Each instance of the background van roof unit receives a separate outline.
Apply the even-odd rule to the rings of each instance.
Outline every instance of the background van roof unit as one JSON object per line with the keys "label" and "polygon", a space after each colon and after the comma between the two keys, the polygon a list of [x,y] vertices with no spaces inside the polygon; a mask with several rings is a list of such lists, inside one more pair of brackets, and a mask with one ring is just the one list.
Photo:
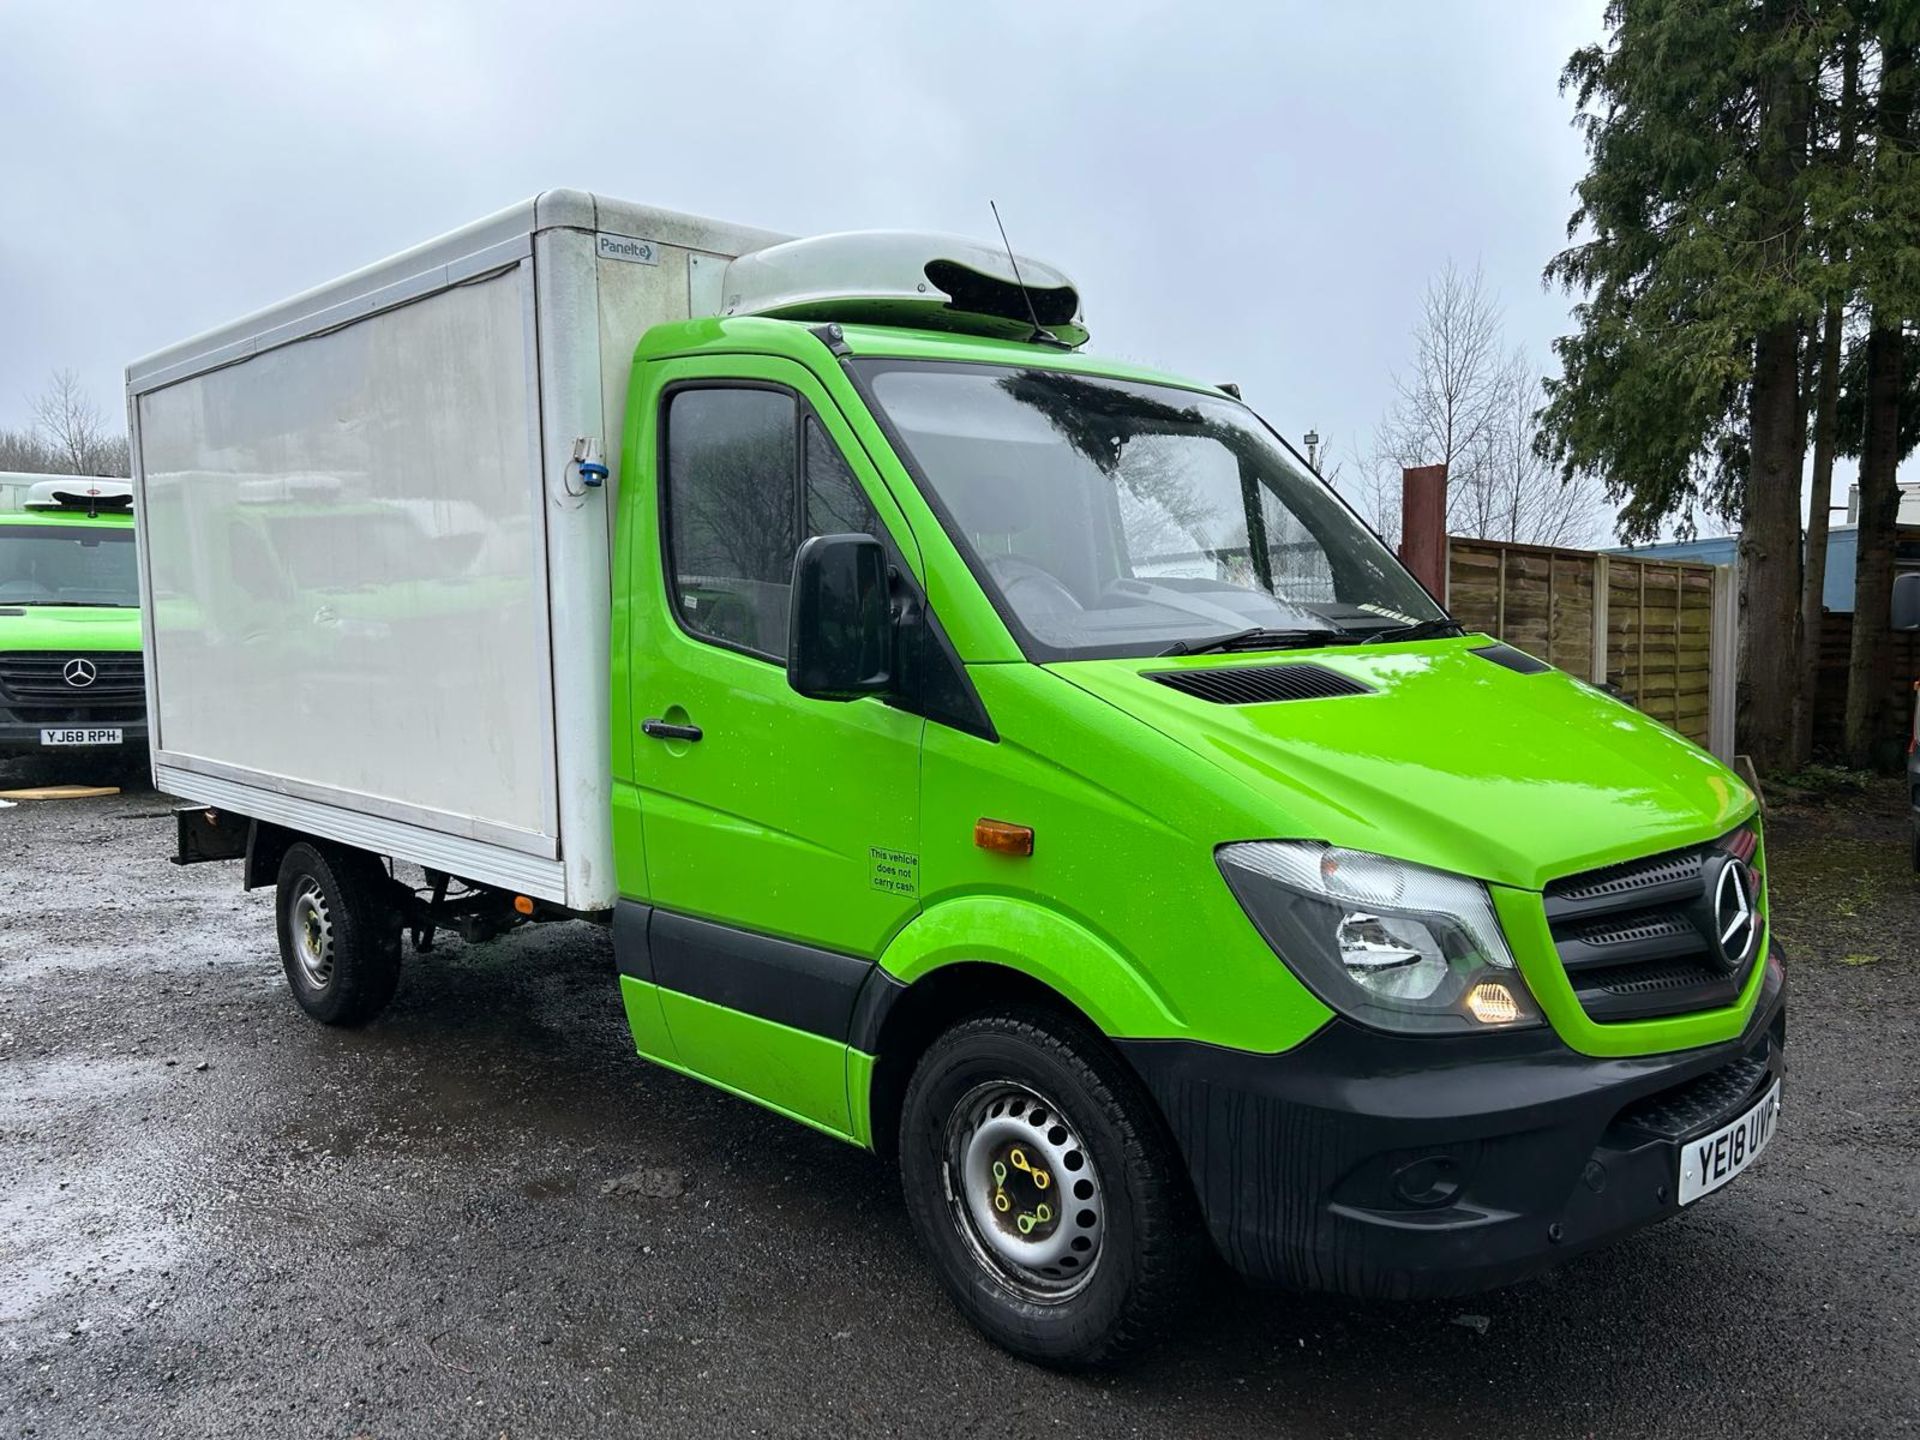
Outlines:
{"label": "background van roof unit", "polygon": [[32,511],[69,510],[89,512],[126,510],[131,508],[133,497],[131,482],[127,480],[85,476],[72,476],[40,480],[29,486],[23,501],[23,508]]}

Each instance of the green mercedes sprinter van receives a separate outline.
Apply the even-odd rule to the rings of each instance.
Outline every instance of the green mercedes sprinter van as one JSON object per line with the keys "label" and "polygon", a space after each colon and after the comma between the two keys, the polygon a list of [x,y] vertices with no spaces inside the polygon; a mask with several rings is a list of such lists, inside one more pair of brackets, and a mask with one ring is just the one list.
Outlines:
{"label": "green mercedes sprinter van", "polygon": [[[194,802],[179,815],[180,859],[243,859],[245,884],[276,886],[280,957],[297,1002],[328,1024],[370,1021],[441,925],[475,940],[521,923],[582,918],[610,926],[619,993],[639,1053],[898,1163],[907,1214],[956,1304],[998,1343],[1053,1365],[1109,1361],[1171,1315],[1208,1246],[1253,1280],[1368,1297],[1448,1296],[1513,1281],[1697,1203],[1747,1168],[1774,1135],[1783,1071],[1785,981],[1768,914],[1756,797],[1711,754],[1593,686],[1460,625],[1271,427],[1226,389],[1089,355],[1072,284],[1041,263],[943,237],[841,236],[794,242],[566,191],[522,207],[130,369],[150,591],[197,599],[154,612],[155,758],[160,787]],[[222,583],[272,465],[339,478],[302,503],[338,507],[312,544],[351,544],[352,517],[402,505],[424,528],[341,595],[303,589],[299,523],[250,552],[286,595],[235,624]]]}
{"label": "green mercedes sprinter van", "polygon": [[83,477],[5,476],[22,482],[22,509],[0,514],[0,756],[79,747],[137,749],[145,740],[146,720],[130,484],[126,481]]}

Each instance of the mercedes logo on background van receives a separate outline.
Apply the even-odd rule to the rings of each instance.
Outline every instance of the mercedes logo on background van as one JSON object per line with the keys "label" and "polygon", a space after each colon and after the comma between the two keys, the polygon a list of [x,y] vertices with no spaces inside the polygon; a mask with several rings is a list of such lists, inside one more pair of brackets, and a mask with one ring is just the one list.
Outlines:
{"label": "mercedes logo on background van", "polygon": [[1748,959],[1758,934],[1753,877],[1747,865],[1733,856],[1726,856],[1712,880],[1712,909],[1713,937],[1723,965],[1730,971],[1736,970]]}
{"label": "mercedes logo on background van", "polygon": [[70,687],[81,688],[90,686],[96,681],[98,673],[94,663],[84,658],[77,657],[67,662],[62,671],[63,678]]}

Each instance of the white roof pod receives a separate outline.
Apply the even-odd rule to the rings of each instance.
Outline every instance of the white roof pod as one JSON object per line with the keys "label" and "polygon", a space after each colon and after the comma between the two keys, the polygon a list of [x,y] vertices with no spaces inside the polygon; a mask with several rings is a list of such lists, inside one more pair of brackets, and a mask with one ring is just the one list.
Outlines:
{"label": "white roof pod", "polygon": [[842,232],[791,241],[739,256],[727,263],[722,284],[722,314],[896,325],[1027,339],[1035,322],[1059,340],[1076,348],[1088,339],[1077,286],[1057,268],[1026,256],[1017,257],[1018,275],[1005,249],[954,236],[908,231]]}
{"label": "white roof pod", "polygon": [[133,496],[131,481],[85,476],[74,476],[39,481],[30,486],[22,504],[28,510],[124,509],[131,505]]}

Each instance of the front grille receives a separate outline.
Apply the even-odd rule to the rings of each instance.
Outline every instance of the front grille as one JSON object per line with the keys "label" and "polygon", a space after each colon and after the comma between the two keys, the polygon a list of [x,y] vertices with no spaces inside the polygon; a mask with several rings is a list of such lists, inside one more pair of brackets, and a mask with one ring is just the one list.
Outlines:
{"label": "front grille", "polygon": [[1581,990],[1613,997],[1633,997],[1657,995],[1712,985],[1724,977],[1724,972],[1703,957],[1633,962],[1618,966],[1602,967],[1580,972]]}
{"label": "front grille", "polygon": [[[40,652],[0,652],[0,701],[22,722],[44,724],[137,723],[145,719],[144,670],[139,652],[44,651]],[[78,659],[93,666],[96,676],[90,685],[74,686],[65,677],[68,666]]]}
{"label": "front grille", "polygon": [[1601,947],[1628,944],[1641,946],[1664,939],[1684,937],[1690,941],[1697,935],[1694,929],[1682,916],[1664,912],[1654,912],[1650,914],[1630,917],[1621,921],[1600,921],[1582,926],[1577,934],[1584,945]]}
{"label": "front grille", "polygon": [[1592,872],[1573,881],[1559,882],[1552,891],[1563,904],[1577,904],[1589,901],[1609,901],[1619,897],[1643,895],[1651,891],[1665,892],[1677,887],[1689,890],[1698,883],[1708,853],[1703,849],[1627,863]]}
{"label": "front grille", "polygon": [[[1710,862],[1723,853],[1744,864],[1756,853],[1757,836],[1746,826],[1710,844],[1651,856],[1564,878],[1547,886],[1543,900],[1558,956],[1587,1015],[1600,1023],[1652,1018],[1726,1007],[1736,1001],[1766,943],[1764,921],[1755,915],[1756,936],[1744,963],[1729,972],[1714,939],[1713,896],[1708,893]],[[1756,910],[1763,889],[1755,886]]]}
{"label": "front grille", "polygon": [[144,705],[85,706],[59,706],[15,703],[4,707],[16,721],[24,724],[41,725],[114,725],[121,726],[144,723],[147,717]]}

